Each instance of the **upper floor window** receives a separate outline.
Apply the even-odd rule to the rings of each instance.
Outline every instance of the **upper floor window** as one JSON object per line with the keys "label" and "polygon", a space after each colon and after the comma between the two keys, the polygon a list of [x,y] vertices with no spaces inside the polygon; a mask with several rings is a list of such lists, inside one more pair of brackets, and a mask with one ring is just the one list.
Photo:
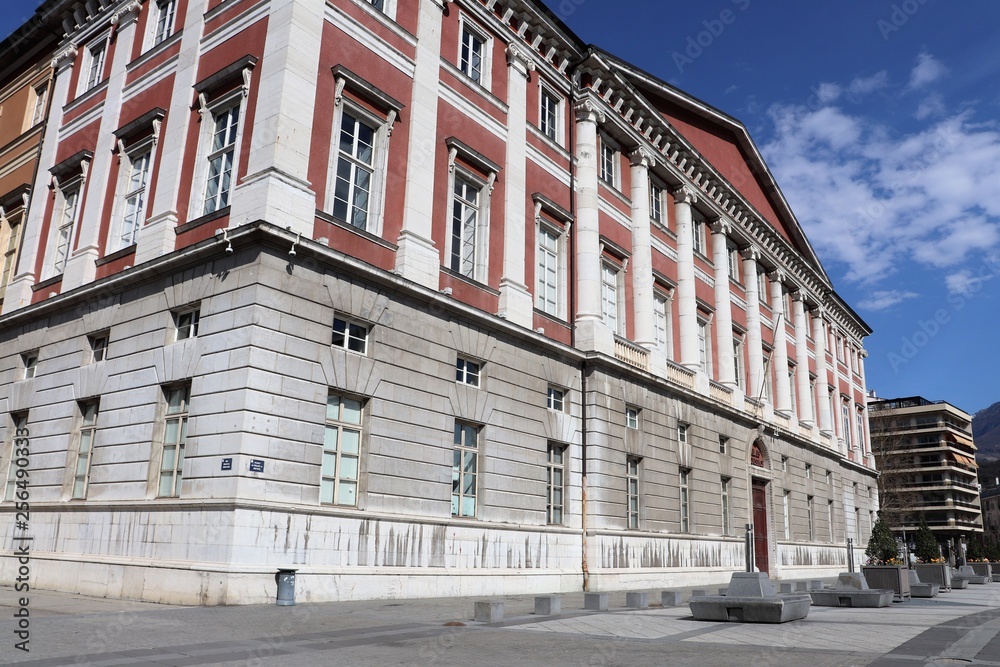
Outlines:
{"label": "upper floor window", "polygon": [[458,356],[456,363],[456,381],[460,383],[476,387],[480,387],[480,380],[481,364]]}
{"label": "upper floor window", "polygon": [[639,418],[640,410],[636,407],[630,406],[626,406],[626,427],[629,429],[639,429]]}
{"label": "upper floor window", "polygon": [[8,233],[7,242],[4,254],[2,269],[0,273],[0,301],[3,297],[3,291],[13,277],[16,265],[17,254],[22,227],[23,215],[23,211],[15,215],[11,215],[6,218],[8,229]]}
{"label": "upper floor window", "polygon": [[609,138],[602,134],[600,137],[600,155],[599,174],[600,180],[612,187],[617,188],[619,183],[619,166],[620,160],[618,147]]}
{"label": "upper floor window", "polygon": [[87,74],[85,79],[86,85],[83,91],[84,92],[93,88],[101,82],[104,78],[105,61],[107,45],[106,39],[102,38],[98,42],[91,46],[86,51],[86,61],[85,65]]}
{"label": "upper floor window", "polygon": [[463,175],[456,175],[454,180],[453,199],[451,260],[450,265],[452,270],[465,276],[472,278],[476,277],[477,254],[482,252],[480,237],[481,220],[483,216],[482,205],[482,187]]}
{"label": "upper floor window", "polygon": [[739,250],[734,242],[729,241],[727,244],[727,254],[729,275],[730,279],[738,283],[741,283],[741,259]]}
{"label": "upper floor window", "polygon": [[694,252],[701,255],[705,256],[705,222],[699,217],[696,216],[692,218],[692,245]]}
{"label": "upper floor window", "polygon": [[555,387],[549,386],[547,392],[547,409],[559,412],[563,412],[565,408],[565,391]]}
{"label": "upper floor window", "polygon": [[23,376],[24,380],[36,377],[39,354],[37,350],[28,352],[22,354]]}
{"label": "upper floor window", "polygon": [[117,249],[125,248],[136,243],[139,230],[145,218],[145,209],[152,151],[151,142],[144,142],[125,154],[123,160],[123,176],[120,187],[120,196],[119,229]]}
{"label": "upper floor window", "polygon": [[46,103],[48,82],[46,82],[34,88],[34,102],[31,119],[31,127],[36,125],[44,120],[46,111]]}
{"label": "upper floor window", "polygon": [[209,142],[209,149],[206,155],[207,165],[207,176],[205,184],[202,214],[209,214],[229,206],[234,177],[234,173],[241,115],[242,98],[238,98],[232,103],[211,112],[212,133]]}
{"label": "upper floor window", "polygon": [[478,30],[471,27],[467,22],[463,22],[460,47],[459,64],[460,71],[476,83],[487,88],[488,49],[489,43],[485,35]]}
{"label": "upper floor window", "polygon": [[346,109],[342,112],[337,167],[333,215],[360,229],[367,229],[371,208],[371,193],[374,170],[374,147],[377,130],[374,124],[368,123],[352,110]]}
{"label": "upper floor window", "polygon": [[545,225],[539,225],[538,232],[537,302],[538,308],[551,315],[558,316],[560,312],[560,287],[561,259],[560,244],[561,234],[556,233],[553,229]]}
{"label": "upper floor window", "polygon": [[649,184],[650,204],[649,213],[651,221],[666,228],[667,224],[664,202],[665,187],[657,181],[651,178]]}
{"label": "upper floor window", "polygon": [[369,4],[375,9],[381,12],[385,12],[385,0],[367,0],[368,4]]}
{"label": "upper floor window", "polygon": [[699,365],[702,371],[711,375],[712,371],[712,365],[710,323],[708,319],[698,318]]}
{"label": "upper floor window", "polygon": [[157,45],[164,41],[172,35],[174,31],[174,26],[177,3],[177,0],[157,0],[155,7],[155,20],[153,36],[153,46]]}
{"label": "upper floor window", "polygon": [[73,499],[86,499],[90,473],[92,454],[95,439],[98,410],[99,406],[98,401],[89,401],[79,404],[80,414],[79,442],[72,494]]}
{"label": "upper floor window", "polygon": [[198,334],[200,323],[200,307],[189,307],[172,312],[175,329],[175,340],[179,341],[196,337]]}
{"label": "upper floor window", "polygon": [[[26,450],[28,433],[27,425],[28,421],[28,411],[10,414],[12,428],[10,430],[9,445],[7,449],[10,453],[8,458],[6,482],[3,501],[14,501],[20,481],[20,488],[26,489],[28,478],[23,476],[27,471],[19,476],[18,472],[22,467],[26,467],[29,462],[25,454],[28,450]],[[24,466],[18,465],[18,459]]]}
{"label": "upper floor window", "polygon": [[543,85],[540,89],[540,103],[539,128],[544,135],[553,141],[562,144],[562,130],[561,126],[562,110],[562,98]]}
{"label": "upper floor window", "polygon": [[601,295],[602,309],[602,316],[605,323],[618,335],[624,335],[625,325],[623,314],[624,301],[621,296],[623,290],[620,282],[622,273],[617,266],[604,262],[602,266],[602,291]]}
{"label": "upper floor window", "polygon": [[657,290],[654,294],[654,331],[656,346],[667,358],[672,358],[671,324],[671,299],[667,296]]}
{"label": "upper floor window", "polygon": [[92,362],[99,362],[105,360],[107,356],[107,351],[109,339],[109,333],[106,331],[94,334],[88,337],[91,351],[91,358]]}
{"label": "upper floor window", "polygon": [[335,318],[333,324],[332,346],[344,349],[362,354],[366,354],[369,329],[363,325],[354,323],[340,318]]}
{"label": "upper floor window", "polygon": [[747,387],[742,338],[734,338],[733,345],[734,372],[736,385],[741,389]]}
{"label": "upper floor window", "polygon": [[762,269],[758,274],[758,296],[760,305],[769,307],[770,301],[768,282],[766,274]]}
{"label": "upper floor window", "polygon": [[55,276],[63,273],[70,251],[73,233],[78,216],[79,202],[82,182],[78,180],[68,185],[57,188],[56,197],[56,210],[53,223],[55,233],[53,253],[48,268],[47,276]]}
{"label": "upper floor window", "polygon": [[678,442],[681,444],[687,444],[689,436],[689,425],[684,423],[677,423],[677,432]]}

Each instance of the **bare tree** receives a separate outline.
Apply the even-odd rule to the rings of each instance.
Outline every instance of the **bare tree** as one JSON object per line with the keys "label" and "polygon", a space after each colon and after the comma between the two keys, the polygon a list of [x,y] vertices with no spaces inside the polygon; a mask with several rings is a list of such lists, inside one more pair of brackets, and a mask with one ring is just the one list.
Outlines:
{"label": "bare tree", "polygon": [[920,457],[913,452],[913,435],[906,433],[908,420],[900,421],[897,409],[888,404],[875,403],[869,407],[869,422],[872,450],[878,471],[879,506],[884,520],[894,533],[901,534],[904,530],[911,535],[920,523],[922,494],[916,490],[920,476]]}

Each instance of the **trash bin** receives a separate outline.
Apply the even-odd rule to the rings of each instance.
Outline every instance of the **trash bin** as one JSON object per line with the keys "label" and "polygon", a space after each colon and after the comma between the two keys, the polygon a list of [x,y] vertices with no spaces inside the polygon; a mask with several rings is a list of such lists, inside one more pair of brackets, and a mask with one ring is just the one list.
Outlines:
{"label": "trash bin", "polygon": [[295,605],[295,569],[279,569],[276,575],[277,591],[277,595],[276,604],[280,606],[290,606]]}

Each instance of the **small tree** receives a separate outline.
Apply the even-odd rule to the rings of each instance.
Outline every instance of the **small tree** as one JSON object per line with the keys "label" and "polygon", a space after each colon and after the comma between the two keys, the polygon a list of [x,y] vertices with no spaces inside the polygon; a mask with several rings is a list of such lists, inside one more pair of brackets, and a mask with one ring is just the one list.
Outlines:
{"label": "small tree", "polygon": [[893,564],[898,555],[898,549],[896,541],[889,527],[884,520],[880,510],[878,517],[873,527],[866,551],[870,564],[882,565]]}
{"label": "small tree", "polygon": [[982,561],[986,559],[986,550],[982,536],[971,536],[968,540],[966,554],[967,561]]}
{"label": "small tree", "polygon": [[921,514],[921,520],[914,539],[915,543],[915,554],[918,560],[923,563],[929,563],[940,557],[940,550],[936,539],[927,522],[925,517]]}

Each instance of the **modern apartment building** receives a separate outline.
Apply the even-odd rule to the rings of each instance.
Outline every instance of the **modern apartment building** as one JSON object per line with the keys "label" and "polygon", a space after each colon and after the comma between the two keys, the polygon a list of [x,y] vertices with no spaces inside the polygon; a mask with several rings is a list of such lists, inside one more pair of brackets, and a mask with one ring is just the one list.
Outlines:
{"label": "modern apartment building", "polygon": [[[5,421],[0,463],[8,488],[0,512],[14,514],[18,463],[13,435],[28,438],[34,586],[200,605],[273,600],[277,568],[297,569],[299,600],[518,593],[723,582],[744,564],[744,526],[753,525],[756,566],[776,577],[826,576],[844,569],[848,536],[863,549],[879,499],[866,422],[863,340],[871,330],[839,296],[742,123],[579,38],[543,3],[526,0],[89,0],[48,0],[40,10],[59,14],[62,35],[20,257],[0,314],[0,413]],[[5,545],[18,533],[13,519],[0,526]],[[15,572],[16,558],[4,553],[0,574]]]}
{"label": "modern apartment building", "polygon": [[963,537],[968,538],[983,534],[983,519],[977,475],[976,448],[972,437],[971,415],[944,401],[930,401],[921,397],[894,398],[869,401],[871,439],[877,464],[882,473],[879,484],[884,506],[895,510],[887,513],[887,518],[894,533],[912,535],[924,518],[941,543]]}

